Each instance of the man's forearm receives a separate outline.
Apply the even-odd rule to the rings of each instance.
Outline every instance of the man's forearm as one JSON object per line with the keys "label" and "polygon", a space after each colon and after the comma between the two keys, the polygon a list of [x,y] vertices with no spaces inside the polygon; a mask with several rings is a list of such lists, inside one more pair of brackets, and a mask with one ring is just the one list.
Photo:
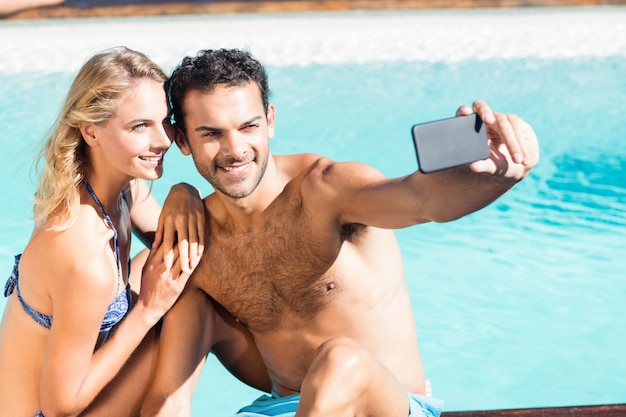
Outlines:
{"label": "man's forearm", "polygon": [[492,175],[472,172],[469,167],[465,166],[435,173],[427,174],[418,173],[421,186],[425,187],[429,202],[428,206],[429,218],[436,222],[446,222],[454,220],[479,210],[490,204],[511,189],[519,180]]}

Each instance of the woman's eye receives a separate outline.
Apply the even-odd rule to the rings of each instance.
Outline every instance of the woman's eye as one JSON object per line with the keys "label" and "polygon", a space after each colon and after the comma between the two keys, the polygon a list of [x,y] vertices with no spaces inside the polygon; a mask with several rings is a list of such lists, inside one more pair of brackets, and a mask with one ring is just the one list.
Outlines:
{"label": "woman's eye", "polygon": [[140,123],[142,124],[135,125],[133,128],[133,130],[138,131],[143,130],[148,126],[144,123]]}

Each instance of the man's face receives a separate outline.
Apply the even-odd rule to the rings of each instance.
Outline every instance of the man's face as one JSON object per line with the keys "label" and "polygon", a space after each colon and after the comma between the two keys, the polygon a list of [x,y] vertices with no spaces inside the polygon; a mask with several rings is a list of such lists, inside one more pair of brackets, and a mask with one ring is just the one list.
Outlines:
{"label": "man's face", "polygon": [[274,135],[274,109],[271,104],[266,116],[258,86],[253,82],[237,87],[218,86],[209,93],[192,89],[186,96],[183,103],[187,141],[179,141],[179,146],[184,154],[193,156],[194,162],[200,174],[211,183],[215,190],[233,198],[243,198],[251,195],[262,179],[267,165],[269,154],[269,140]]}

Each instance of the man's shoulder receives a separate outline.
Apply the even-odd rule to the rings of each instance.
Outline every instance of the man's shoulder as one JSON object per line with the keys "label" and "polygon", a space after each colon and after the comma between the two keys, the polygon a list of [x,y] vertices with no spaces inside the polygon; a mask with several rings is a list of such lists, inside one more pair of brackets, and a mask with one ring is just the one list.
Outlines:
{"label": "man's shoulder", "polygon": [[328,157],[314,153],[303,153],[299,154],[287,155],[280,157],[285,159],[277,159],[278,165],[281,166],[281,170],[289,172],[292,178],[299,176],[308,177],[315,177],[321,175],[326,174],[329,169],[337,163]]}
{"label": "man's shoulder", "polygon": [[293,169],[306,170],[323,163],[328,163],[332,162],[330,159],[319,154],[313,153],[300,153],[296,154],[278,155],[274,157],[278,165],[283,169]]}

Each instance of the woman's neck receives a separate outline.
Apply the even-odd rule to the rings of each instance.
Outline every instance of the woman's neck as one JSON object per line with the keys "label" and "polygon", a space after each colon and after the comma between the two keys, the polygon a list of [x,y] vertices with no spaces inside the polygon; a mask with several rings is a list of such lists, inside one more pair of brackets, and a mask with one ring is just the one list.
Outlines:
{"label": "woman's neck", "polygon": [[104,209],[110,216],[115,216],[119,213],[120,205],[119,206],[121,192],[128,186],[130,180],[120,181],[112,181],[111,179],[89,173],[83,178],[90,187]]}

